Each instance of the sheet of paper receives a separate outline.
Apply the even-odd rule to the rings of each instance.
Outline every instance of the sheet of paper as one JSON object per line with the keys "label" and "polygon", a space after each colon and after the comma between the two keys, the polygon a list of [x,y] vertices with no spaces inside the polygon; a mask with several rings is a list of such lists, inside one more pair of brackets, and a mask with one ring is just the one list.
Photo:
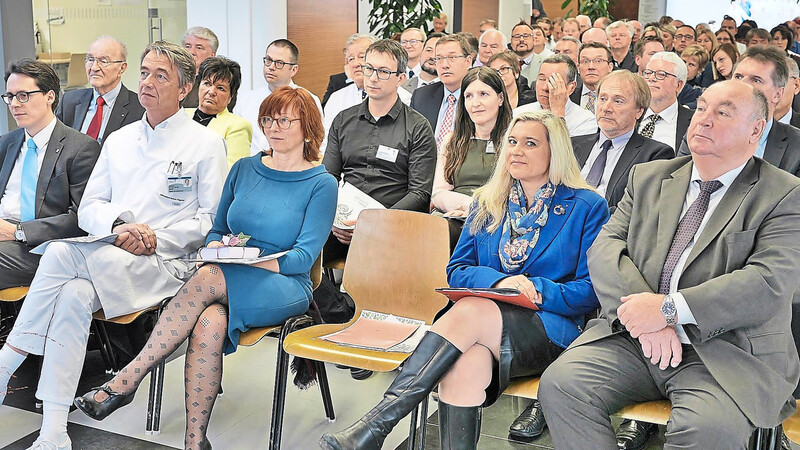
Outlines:
{"label": "sheet of paper", "polygon": [[42,255],[50,243],[57,242],[84,243],[103,242],[113,244],[118,236],[117,234],[109,234],[107,235],[101,235],[97,236],[93,235],[79,237],[58,239],[47,241],[29,251],[32,253]]}

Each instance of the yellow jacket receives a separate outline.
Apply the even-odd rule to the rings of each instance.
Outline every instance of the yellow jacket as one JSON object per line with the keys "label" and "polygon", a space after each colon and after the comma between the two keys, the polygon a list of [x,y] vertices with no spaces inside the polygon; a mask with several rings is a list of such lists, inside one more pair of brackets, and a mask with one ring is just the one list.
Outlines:
{"label": "yellow jacket", "polygon": [[[252,126],[247,120],[225,109],[209,122],[208,127],[223,136],[227,145],[227,163],[229,169],[239,158],[250,156],[250,149],[252,138]],[[185,110],[190,117],[193,117],[195,112],[196,108],[190,108]]]}

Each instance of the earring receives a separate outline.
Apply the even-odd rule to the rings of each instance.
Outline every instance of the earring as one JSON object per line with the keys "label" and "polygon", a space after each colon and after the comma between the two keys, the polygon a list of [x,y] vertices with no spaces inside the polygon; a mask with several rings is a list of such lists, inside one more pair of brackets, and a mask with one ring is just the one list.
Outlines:
{"label": "earring", "polygon": [[305,139],[304,140],[305,143],[310,143],[310,139],[307,138]]}

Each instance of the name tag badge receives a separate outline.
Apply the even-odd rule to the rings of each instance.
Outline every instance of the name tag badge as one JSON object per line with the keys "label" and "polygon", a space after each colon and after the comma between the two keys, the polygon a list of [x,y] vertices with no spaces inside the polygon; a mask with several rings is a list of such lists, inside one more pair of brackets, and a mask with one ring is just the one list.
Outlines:
{"label": "name tag badge", "polygon": [[486,145],[485,153],[490,154],[494,154],[495,152],[493,141],[488,141]]}
{"label": "name tag badge", "polygon": [[398,149],[388,147],[383,145],[379,145],[376,157],[383,160],[390,162],[395,163],[399,153]]}
{"label": "name tag badge", "polygon": [[192,177],[188,176],[181,177],[167,177],[167,187],[168,193],[179,193],[192,192]]}

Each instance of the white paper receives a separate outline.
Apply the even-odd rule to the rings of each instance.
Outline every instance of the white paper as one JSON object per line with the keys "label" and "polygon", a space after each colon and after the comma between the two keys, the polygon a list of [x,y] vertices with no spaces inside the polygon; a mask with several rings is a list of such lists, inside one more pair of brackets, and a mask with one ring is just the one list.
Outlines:
{"label": "white paper", "polygon": [[181,260],[188,262],[201,262],[221,264],[230,264],[251,265],[266,261],[277,259],[289,252],[288,250],[256,258],[244,259],[245,258],[239,259],[201,259],[197,258],[183,259]]}
{"label": "white paper", "polygon": [[351,184],[343,181],[340,185],[338,192],[338,196],[337,209],[334,224],[337,228],[344,229],[354,229],[355,227],[351,225],[344,225],[343,221],[356,220],[361,211],[368,209],[386,209],[382,204]]}
{"label": "white paper", "polygon": [[102,235],[98,236],[92,235],[79,237],[58,239],[47,241],[30,250],[31,253],[42,255],[50,243],[57,242],[84,243],[103,242],[113,244],[118,236],[117,234],[109,234],[107,235]]}

